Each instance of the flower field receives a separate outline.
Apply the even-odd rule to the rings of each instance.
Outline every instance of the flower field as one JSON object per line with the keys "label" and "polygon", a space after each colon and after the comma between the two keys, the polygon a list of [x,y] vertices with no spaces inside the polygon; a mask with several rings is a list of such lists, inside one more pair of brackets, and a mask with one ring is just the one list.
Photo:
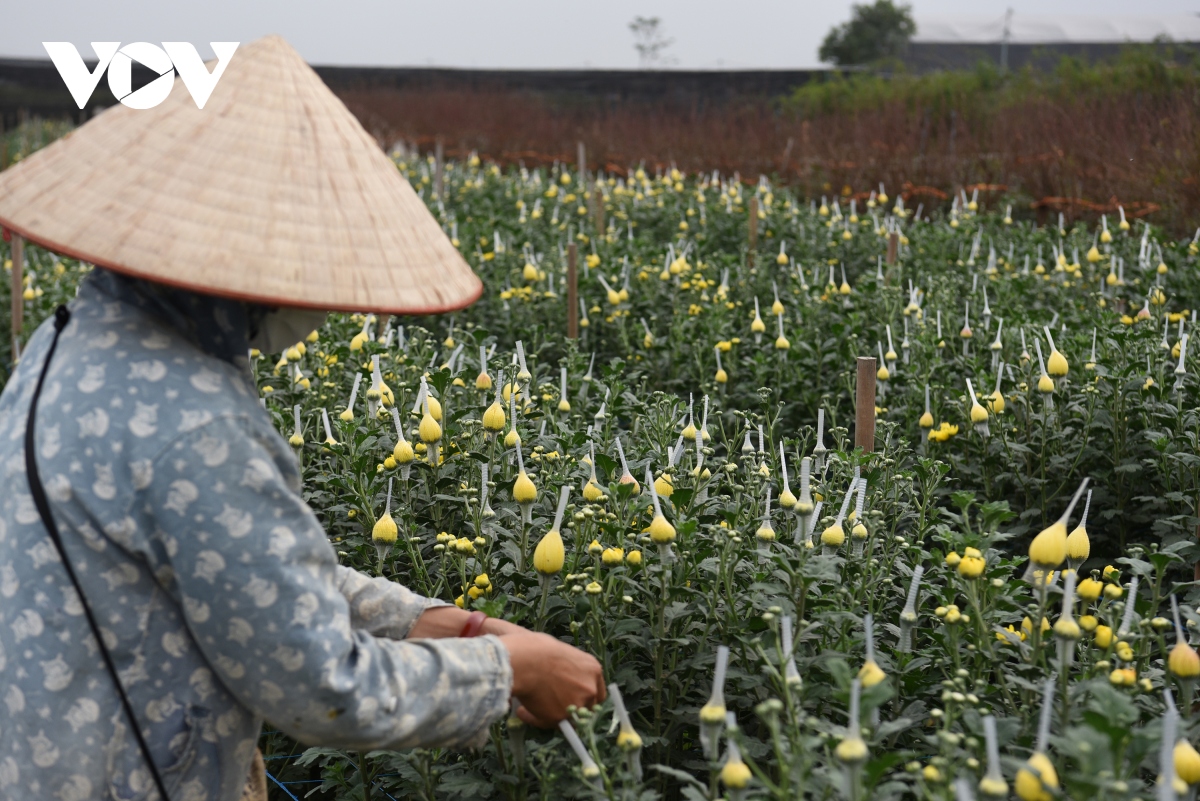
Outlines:
{"label": "flower field", "polygon": [[[399,164],[486,285],[481,301],[459,314],[419,320],[341,314],[282,354],[251,354],[259,392],[304,468],[304,491],[346,564],[400,581],[417,591],[553,633],[596,654],[619,693],[560,733],[498,723],[483,751],[348,754],[263,735],[273,798],[717,799],[780,798],[1140,798],[1193,794],[1200,781],[1200,723],[1194,705],[1200,657],[1187,640],[1199,619],[1192,580],[1200,493],[1200,382],[1188,336],[1200,293],[1195,240],[1176,240],[1125,212],[1087,224],[1035,226],[1002,197],[965,193],[932,212],[881,187],[855,195],[807,199],[764,181],[631,170],[628,178],[582,177],[563,167],[505,171],[476,159],[445,164],[442,195],[432,159]],[[27,247],[26,332],[70,296],[85,266]],[[856,356],[879,358],[874,453],[853,448]],[[579,339],[567,339],[569,246],[577,249]]]}

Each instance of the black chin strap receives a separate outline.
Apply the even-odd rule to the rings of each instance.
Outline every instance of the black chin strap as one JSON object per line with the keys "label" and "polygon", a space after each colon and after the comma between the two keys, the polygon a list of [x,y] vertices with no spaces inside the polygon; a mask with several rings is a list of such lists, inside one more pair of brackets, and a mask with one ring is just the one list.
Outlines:
{"label": "black chin strap", "polygon": [[150,770],[161,801],[170,801],[164,781],[152,757],[145,739],[139,727],[130,701],[122,685],[112,657],[105,644],[100,629],[69,559],[50,509],[49,503],[37,469],[34,436],[37,406],[47,373],[61,333],[70,320],[70,312],[64,304],[55,309],[54,335],[30,403],[24,442],[26,472],[33,500],[42,521],[57,550],[63,565],[78,596],[99,651],[116,688],[126,717],[145,761]]}

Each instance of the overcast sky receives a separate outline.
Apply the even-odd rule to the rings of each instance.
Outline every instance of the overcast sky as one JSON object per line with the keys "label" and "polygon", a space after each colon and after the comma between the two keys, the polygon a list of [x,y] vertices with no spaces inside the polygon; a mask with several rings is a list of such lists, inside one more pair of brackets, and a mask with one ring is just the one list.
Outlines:
{"label": "overcast sky", "polygon": [[[628,23],[636,16],[659,17],[672,44],[667,52],[681,69],[816,67],[819,42],[832,26],[850,17],[851,0],[791,1],[729,0],[514,0],[510,2],[477,0],[196,0],[15,0],[5,5],[0,26],[0,57],[46,57],[41,41],[72,41],[90,59],[90,41],[191,41],[208,57],[207,41],[249,41],[271,32],[285,36],[311,64],[532,68],[635,68],[637,60]],[[1199,0],[1017,0],[913,0],[916,17],[961,16],[1001,17],[1008,6],[1018,15],[1162,15],[1200,12]]]}

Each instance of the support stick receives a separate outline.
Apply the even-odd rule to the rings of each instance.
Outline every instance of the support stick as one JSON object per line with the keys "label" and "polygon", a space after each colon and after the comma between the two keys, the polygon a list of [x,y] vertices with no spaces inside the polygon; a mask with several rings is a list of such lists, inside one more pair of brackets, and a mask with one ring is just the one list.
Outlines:
{"label": "support stick", "polygon": [[578,329],[579,317],[579,310],[577,280],[577,245],[573,241],[568,247],[567,270],[567,336],[571,339],[577,339],[579,335]]}
{"label": "support stick", "polygon": [[886,256],[886,263],[889,265],[895,264],[898,258],[899,236],[898,232],[893,231],[888,237]]}
{"label": "support stick", "polygon": [[875,357],[858,357],[857,362],[855,446],[860,447],[867,453],[873,453],[875,436],[875,409],[877,364]]}
{"label": "support stick", "polygon": [[11,283],[12,354],[13,362],[16,363],[20,357],[20,338],[23,327],[23,265],[24,257],[23,238],[14,232],[11,236],[11,256],[12,260]]}
{"label": "support stick", "polygon": [[435,152],[435,192],[438,199],[443,199],[444,179],[444,145],[443,141],[440,137],[436,139]]}
{"label": "support stick", "polygon": [[755,265],[757,244],[758,240],[758,199],[756,195],[750,198],[749,203],[748,238],[748,243],[747,266],[752,267]]}
{"label": "support stick", "polygon": [[605,222],[604,195],[600,180],[597,180],[594,185],[593,194],[593,214],[595,230],[597,236],[603,235]]}

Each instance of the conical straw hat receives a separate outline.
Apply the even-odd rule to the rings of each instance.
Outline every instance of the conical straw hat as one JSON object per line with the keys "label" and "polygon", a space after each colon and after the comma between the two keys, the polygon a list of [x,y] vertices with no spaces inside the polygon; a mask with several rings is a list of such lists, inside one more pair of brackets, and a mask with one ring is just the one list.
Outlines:
{"label": "conical straw hat", "polygon": [[480,297],[482,285],[412,188],[345,106],[282,38],[271,35],[238,49],[202,111],[178,78],[168,99],[149,111],[114,106],[70,134],[0,174],[0,224],[54,251],[120,272],[200,292],[282,306],[391,313],[434,313],[462,308]]}

